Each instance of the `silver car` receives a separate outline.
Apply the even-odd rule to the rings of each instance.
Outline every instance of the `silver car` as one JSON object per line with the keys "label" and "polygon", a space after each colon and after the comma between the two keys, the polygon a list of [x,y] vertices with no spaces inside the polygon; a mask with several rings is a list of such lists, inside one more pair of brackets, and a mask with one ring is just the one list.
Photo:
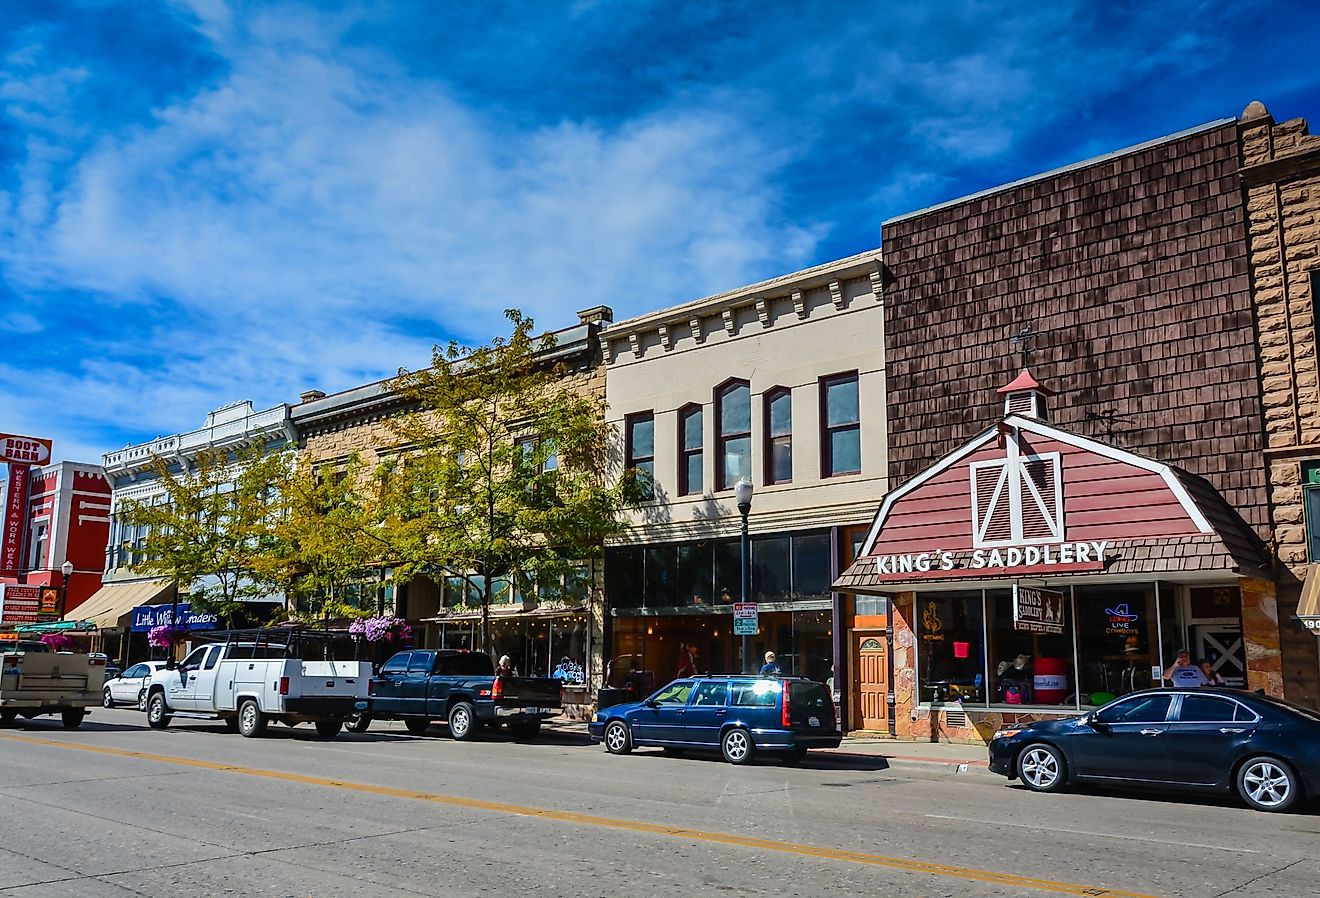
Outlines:
{"label": "silver car", "polygon": [[145,687],[154,672],[165,667],[168,662],[162,660],[141,662],[132,665],[118,676],[106,680],[103,690],[103,707],[112,708],[118,705],[135,705],[141,710],[145,710]]}

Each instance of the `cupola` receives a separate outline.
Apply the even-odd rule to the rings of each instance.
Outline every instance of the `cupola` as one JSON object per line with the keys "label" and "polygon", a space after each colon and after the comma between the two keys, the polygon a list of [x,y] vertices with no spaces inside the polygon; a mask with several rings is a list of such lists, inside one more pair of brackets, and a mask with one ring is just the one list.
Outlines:
{"label": "cupola", "polygon": [[1055,393],[1041,384],[1024,368],[1010,383],[998,389],[998,393],[1005,397],[1005,415],[1016,415],[1042,421],[1048,421],[1048,412],[1046,397]]}

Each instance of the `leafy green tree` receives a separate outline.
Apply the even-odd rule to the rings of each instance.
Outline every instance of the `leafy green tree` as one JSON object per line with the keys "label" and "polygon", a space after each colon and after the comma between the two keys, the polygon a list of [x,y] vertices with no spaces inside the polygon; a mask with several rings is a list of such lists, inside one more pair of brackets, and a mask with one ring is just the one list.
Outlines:
{"label": "leafy green tree", "polygon": [[379,479],[381,534],[388,542],[397,577],[449,575],[465,578],[470,594],[480,595],[482,646],[491,652],[490,609],[497,581],[506,581],[525,596],[541,585],[559,583],[585,560],[598,556],[606,538],[622,529],[622,510],[637,504],[645,490],[633,477],[612,483],[607,474],[616,436],[604,420],[603,400],[589,395],[565,368],[546,361],[555,344],[553,336],[534,337],[532,320],[510,309],[511,334],[475,349],[454,343],[434,349],[431,367],[414,372],[402,371],[390,386],[414,408],[391,423],[403,449]]}
{"label": "leafy green tree", "polygon": [[316,466],[305,456],[287,470],[279,488],[282,499],[280,514],[272,526],[266,548],[257,563],[261,578],[279,584],[291,601],[291,613],[308,624],[319,625],[374,609],[378,577],[388,545],[379,532],[378,494],[357,454],[338,464]]}
{"label": "leafy green tree", "polygon": [[166,458],[153,457],[153,471],[167,494],[164,502],[125,501],[118,514],[127,525],[147,528],[142,559],[133,564],[138,571],[170,579],[180,591],[188,591],[194,607],[218,614],[230,627],[245,602],[267,597],[276,586],[267,575],[267,555],[271,549],[274,525],[282,514],[281,484],[288,480],[292,458],[288,453],[269,453],[260,445],[231,454],[222,450],[203,452],[177,471]]}

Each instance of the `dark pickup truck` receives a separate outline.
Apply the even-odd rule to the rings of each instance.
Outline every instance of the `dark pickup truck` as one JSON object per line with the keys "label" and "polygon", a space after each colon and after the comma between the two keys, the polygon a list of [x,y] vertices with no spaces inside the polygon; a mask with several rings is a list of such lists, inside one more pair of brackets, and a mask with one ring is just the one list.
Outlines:
{"label": "dark pickup truck", "polygon": [[455,650],[418,650],[401,651],[389,659],[371,680],[368,700],[357,704],[361,717],[351,729],[361,733],[372,719],[403,720],[410,733],[423,735],[434,720],[446,720],[453,739],[470,740],[481,726],[496,728],[504,722],[515,739],[533,738],[539,731],[543,719],[558,714],[561,708],[560,681],[552,678],[496,677],[490,657],[484,653]]}

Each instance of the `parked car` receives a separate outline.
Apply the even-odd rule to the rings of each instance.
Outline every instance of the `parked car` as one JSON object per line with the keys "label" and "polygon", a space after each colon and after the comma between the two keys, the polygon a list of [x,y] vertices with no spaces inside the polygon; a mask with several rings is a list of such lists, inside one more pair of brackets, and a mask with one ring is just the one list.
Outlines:
{"label": "parked car", "polygon": [[103,690],[102,705],[106,708],[112,708],[117,705],[130,704],[136,705],[139,710],[146,711],[146,687],[153,673],[166,667],[168,662],[161,660],[142,662],[132,665],[120,675],[107,675]]}
{"label": "parked car", "polygon": [[514,738],[532,738],[539,732],[542,720],[561,712],[561,681],[551,678],[497,676],[490,657],[483,652],[414,649],[397,653],[389,659],[371,681],[370,696],[358,703],[359,720],[350,726],[356,732],[364,731],[372,719],[403,720],[409,732],[419,736],[427,731],[434,720],[446,720],[451,738],[462,741],[472,738],[481,726],[496,727],[505,722]]}
{"label": "parked car", "polygon": [[643,701],[614,705],[596,713],[588,727],[592,741],[603,742],[609,753],[624,754],[639,746],[659,746],[672,752],[693,749],[718,749],[727,762],[746,765],[757,753],[774,753],[791,763],[799,762],[811,748],[837,748],[841,741],[831,694],[823,684],[800,678],[766,678],[750,676],[698,676],[673,681]]}
{"label": "parked car", "polygon": [[89,657],[99,658],[103,662],[106,673],[105,678],[107,681],[120,675],[121,669],[119,665],[105,653],[93,652],[89,653]]}
{"label": "parked car", "polygon": [[0,649],[0,723],[10,724],[20,715],[27,719],[46,714],[60,714],[64,727],[71,729],[81,726],[89,708],[97,703],[104,683],[104,663],[102,659],[83,654],[50,652],[47,647],[29,651],[20,642],[16,649]]}
{"label": "parked car", "polygon": [[1011,779],[1018,778],[1031,790],[1050,793],[1077,782],[1237,793],[1249,806],[1264,811],[1284,811],[1303,799],[1320,797],[1320,712],[1257,693],[1218,687],[1152,689],[1127,695],[1081,716],[1006,727],[996,733],[989,744],[990,770]]}

